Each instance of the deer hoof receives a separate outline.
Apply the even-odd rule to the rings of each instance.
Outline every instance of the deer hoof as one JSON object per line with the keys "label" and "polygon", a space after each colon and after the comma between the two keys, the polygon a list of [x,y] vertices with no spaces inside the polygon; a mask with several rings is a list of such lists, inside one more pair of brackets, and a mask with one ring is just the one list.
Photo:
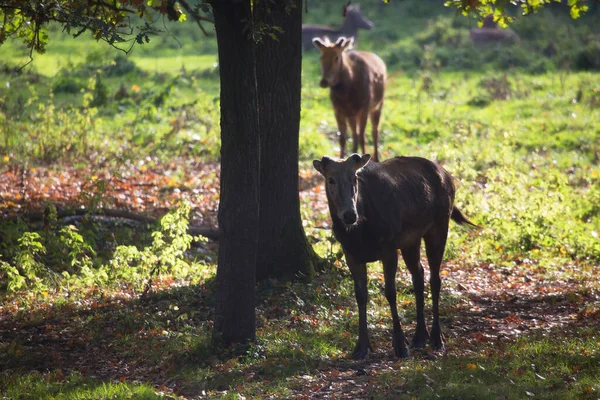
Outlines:
{"label": "deer hoof", "polygon": [[398,358],[406,358],[409,356],[409,352],[407,348],[406,347],[398,348],[395,347],[394,350],[395,356]]}
{"label": "deer hoof", "polygon": [[368,352],[369,347],[370,349],[370,344],[362,345],[358,342],[357,344],[351,355],[352,359],[357,360],[361,360],[365,358]]}
{"label": "deer hoof", "polygon": [[431,347],[435,350],[439,350],[443,351],[445,349],[443,336],[441,334],[439,335],[432,335],[430,345],[431,343]]}
{"label": "deer hoof", "polygon": [[431,331],[430,342],[431,347],[435,350],[444,350],[444,342],[445,342],[443,333],[442,332],[438,325],[434,324]]}
{"label": "deer hoof", "polygon": [[415,335],[412,340],[410,347],[416,349],[422,349],[426,347],[427,341],[430,337],[426,334],[424,335]]}
{"label": "deer hoof", "polygon": [[431,345],[432,348],[437,351],[443,351],[445,350],[445,346],[443,341],[432,340]]}
{"label": "deer hoof", "polygon": [[406,358],[410,355],[409,354],[405,337],[403,334],[394,334],[393,339],[393,345],[395,356],[399,358]]}

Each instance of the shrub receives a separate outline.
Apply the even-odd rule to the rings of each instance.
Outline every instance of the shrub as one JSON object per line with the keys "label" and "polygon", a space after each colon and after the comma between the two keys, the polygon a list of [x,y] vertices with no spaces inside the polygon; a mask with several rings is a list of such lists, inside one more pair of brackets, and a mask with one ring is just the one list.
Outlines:
{"label": "shrub", "polygon": [[492,101],[492,99],[489,95],[485,94],[477,94],[467,102],[468,105],[474,107],[478,107],[482,108],[488,106]]}
{"label": "shrub", "polygon": [[79,93],[84,86],[82,82],[79,79],[71,77],[61,75],[56,78],[53,85],[52,89],[54,93],[61,93],[74,94]]}
{"label": "shrub", "polygon": [[92,107],[98,107],[107,104],[109,96],[107,87],[104,83],[100,76],[98,76],[93,90],[93,99],[90,105]]}
{"label": "shrub", "polygon": [[21,231],[26,228],[22,222],[10,226],[4,225],[4,233],[0,238],[7,241],[0,246],[0,250],[5,251],[0,257],[0,285],[11,292],[27,289],[35,291],[43,290],[66,283],[83,286],[100,285],[115,279],[121,279],[134,284],[141,284],[145,279],[157,274],[166,273],[178,276],[184,276],[189,273],[191,265],[186,254],[194,237],[188,234],[188,216],[190,209],[189,204],[183,204],[163,217],[157,230],[152,233],[152,245],[139,249],[135,246],[117,246],[109,265],[99,265],[97,254],[74,226],[60,226],[56,216],[56,210],[52,205],[47,208],[45,214],[44,229],[39,232]]}
{"label": "shrub", "polygon": [[574,63],[574,67],[579,70],[600,70],[600,40],[598,40],[587,44],[584,48],[580,50],[576,53]]}
{"label": "shrub", "polygon": [[118,54],[112,63],[108,65],[103,68],[106,76],[111,77],[117,77],[121,76],[126,75],[133,72],[140,72],[140,71],[136,64],[130,59],[126,56],[122,54]]}
{"label": "shrub", "polygon": [[511,68],[527,68],[539,57],[536,53],[522,46],[514,46],[506,47],[498,46],[496,49],[496,66],[501,69],[504,70]]}
{"label": "shrub", "polygon": [[527,69],[527,72],[531,74],[541,75],[554,70],[556,69],[555,63],[550,60],[545,58],[540,58],[532,63]]}
{"label": "shrub", "polygon": [[391,50],[387,55],[383,55],[383,58],[389,69],[409,69],[407,70],[415,69],[420,63],[423,51],[416,46],[412,45],[408,46],[400,46]]}
{"label": "shrub", "polygon": [[512,86],[506,74],[501,75],[503,76],[497,77],[492,77],[484,78],[480,81],[480,85],[486,90],[490,98],[496,100],[507,100],[511,97],[512,91]]}
{"label": "shrub", "polygon": [[467,31],[464,29],[458,29],[454,27],[451,18],[443,17],[439,17],[433,21],[429,23],[425,30],[415,36],[415,41],[422,46],[429,44],[435,44],[441,46],[459,47],[466,41],[467,35]]}

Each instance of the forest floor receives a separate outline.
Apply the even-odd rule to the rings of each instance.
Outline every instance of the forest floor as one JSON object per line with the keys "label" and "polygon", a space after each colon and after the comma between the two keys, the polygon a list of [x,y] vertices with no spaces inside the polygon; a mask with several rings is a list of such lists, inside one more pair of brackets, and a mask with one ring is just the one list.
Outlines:
{"label": "forest floor", "polygon": [[[369,316],[374,351],[363,362],[348,359],[356,328],[352,293],[317,301],[311,291],[326,293],[340,280],[350,287],[348,274],[335,266],[317,277],[317,281],[309,288],[273,282],[259,290],[258,333],[265,336],[255,355],[238,356],[232,348],[218,354],[207,345],[213,311],[212,278],[193,283],[174,279],[155,280],[149,293],[142,295],[126,285],[116,290],[93,289],[70,300],[64,290],[48,293],[25,304],[20,300],[3,301],[0,307],[2,386],[33,385],[19,381],[23,376],[45,381],[43,388],[59,398],[71,398],[81,385],[92,388],[106,382],[150,385],[156,394],[170,398],[371,398],[432,398],[443,397],[476,398],[551,398],[555,395],[577,398],[596,398],[600,389],[600,288],[595,270],[569,265],[548,270],[524,259],[510,269],[487,263],[464,264],[451,260],[443,264],[442,321],[447,344],[444,352],[414,351],[408,360],[395,360],[391,347],[389,314],[383,297],[381,273],[370,272],[375,285],[369,292],[374,299],[369,306],[380,310]],[[23,207],[39,209],[49,201],[60,207],[81,204],[82,196],[94,197],[100,194],[105,207],[121,208],[158,217],[182,198],[191,203],[193,224],[215,226],[218,203],[218,168],[215,164],[187,165],[175,175],[168,165],[164,171],[139,165],[119,173],[96,166],[92,170],[64,167],[13,168],[0,176],[0,191],[8,214],[23,212]],[[342,337],[337,350],[321,358],[307,349],[276,351],[272,347],[281,328],[311,332],[325,342],[335,335]],[[301,200],[322,214],[327,212],[321,180],[309,169],[301,171]],[[403,291],[399,304],[409,337],[414,331],[414,309],[408,272],[400,267],[398,291]],[[297,303],[272,301],[280,296],[299,299]],[[216,252],[216,242],[207,243],[205,251]],[[318,308],[329,308],[324,315]]]}

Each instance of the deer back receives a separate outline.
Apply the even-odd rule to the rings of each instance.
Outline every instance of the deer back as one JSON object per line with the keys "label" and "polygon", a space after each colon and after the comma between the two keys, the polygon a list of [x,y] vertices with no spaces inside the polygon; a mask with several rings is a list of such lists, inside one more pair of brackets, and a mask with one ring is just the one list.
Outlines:
{"label": "deer back", "polygon": [[359,51],[350,51],[343,54],[344,59],[337,85],[331,87],[330,95],[333,106],[344,114],[349,116],[353,116],[365,109],[373,109],[383,101],[386,77],[386,67],[384,62],[376,55],[372,53]]}
{"label": "deer back", "polygon": [[398,248],[407,243],[413,243],[421,238],[432,224],[443,219],[448,220],[453,208],[455,188],[450,174],[441,167],[431,161],[417,157],[397,157],[380,163],[370,163],[357,172],[358,182],[358,192],[357,203],[358,223],[348,228],[338,217],[334,210],[330,210],[332,219],[334,235],[344,249],[363,262],[369,262],[380,259],[382,249],[387,249],[391,246]]}

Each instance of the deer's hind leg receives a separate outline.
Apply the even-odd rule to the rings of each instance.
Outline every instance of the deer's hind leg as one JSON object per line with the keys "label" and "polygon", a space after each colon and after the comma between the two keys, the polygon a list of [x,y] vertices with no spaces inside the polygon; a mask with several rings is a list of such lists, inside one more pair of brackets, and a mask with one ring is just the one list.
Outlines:
{"label": "deer's hind leg", "polygon": [[358,118],[355,116],[349,116],[348,119],[349,124],[352,131],[353,139],[352,148],[353,153],[357,153],[358,149],[359,141]]}
{"label": "deer's hind leg", "polygon": [[401,250],[403,258],[407,267],[411,274],[416,302],[417,314],[417,325],[415,334],[411,343],[411,347],[416,348],[424,348],[429,337],[425,321],[424,310],[424,270],[420,260],[420,239],[418,242],[412,245],[403,247]]}
{"label": "deer's hind leg", "polygon": [[365,148],[365,135],[366,127],[369,116],[368,110],[364,110],[359,114],[358,119],[358,132],[359,140],[362,152],[364,154],[366,153]]}
{"label": "deer's hind leg", "polygon": [[407,343],[399,318],[397,310],[396,295],[397,297],[395,280],[397,269],[398,258],[396,249],[392,249],[384,257],[382,261],[383,263],[385,282],[385,295],[388,301],[391,311],[393,323],[393,345],[395,356],[399,358],[403,358],[408,357]]}
{"label": "deer's hind leg", "polygon": [[439,224],[427,233],[424,238],[426,247],[426,252],[430,269],[430,284],[432,299],[432,306],[433,320],[430,339],[432,347],[436,349],[444,349],[444,340],[439,319],[439,301],[441,285],[440,270],[445,248],[447,237],[449,220]]}
{"label": "deer's hind leg", "polygon": [[378,151],[379,127],[382,109],[383,103],[381,103],[375,110],[371,112],[370,117],[372,129],[373,148],[374,148],[373,152],[373,156],[375,161],[379,161],[378,155]]}

